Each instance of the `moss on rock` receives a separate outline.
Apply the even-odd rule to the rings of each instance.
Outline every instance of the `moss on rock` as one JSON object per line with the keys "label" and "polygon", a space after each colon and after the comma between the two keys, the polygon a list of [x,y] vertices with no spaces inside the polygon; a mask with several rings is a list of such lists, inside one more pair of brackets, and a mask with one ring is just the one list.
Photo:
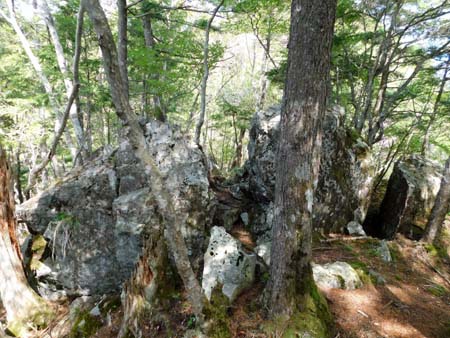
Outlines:
{"label": "moss on rock", "polygon": [[82,311],[78,310],[73,327],[72,328],[69,337],[72,338],[86,338],[91,336],[103,325],[100,319],[90,314],[89,311],[85,310]]}

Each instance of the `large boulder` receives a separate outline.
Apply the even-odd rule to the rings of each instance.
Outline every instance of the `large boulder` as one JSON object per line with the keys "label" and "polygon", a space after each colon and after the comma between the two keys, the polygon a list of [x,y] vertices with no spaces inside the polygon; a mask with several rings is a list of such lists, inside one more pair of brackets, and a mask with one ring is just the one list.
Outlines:
{"label": "large boulder", "polygon": [[[326,113],[324,124],[324,132],[319,179],[314,202],[314,218],[313,222],[315,230],[322,229],[326,232],[343,232],[347,224],[352,221],[361,224],[364,220],[368,207],[374,173],[371,165],[372,159],[368,146],[352,132],[343,127],[343,113],[341,109],[335,108]],[[269,240],[274,213],[273,207],[275,180],[275,167],[280,125],[280,109],[275,107],[263,112],[258,112],[254,117],[251,124],[249,146],[249,158],[246,164],[246,170],[248,174],[249,192],[256,203],[249,210],[251,230],[258,239],[258,244]]]}
{"label": "large boulder", "polygon": [[[103,294],[117,291],[125,280],[129,278],[141,253],[143,242],[147,228],[161,225],[161,218],[149,184],[151,179],[140,162],[135,156],[128,141],[122,141],[117,149],[104,156],[97,157],[82,168],[72,172],[52,187],[16,208],[18,217],[27,223],[33,234],[43,234],[47,242],[47,254],[42,257],[43,263],[50,268],[52,272],[38,281],[42,287],[48,282],[70,294]],[[205,246],[205,228],[209,223],[215,202],[209,184],[203,156],[200,150],[186,140],[178,129],[156,121],[151,121],[143,126],[150,150],[164,178],[166,187],[174,193],[176,211],[185,217],[179,227],[186,240],[190,257],[196,271],[198,271]]]}
{"label": "large boulder", "polygon": [[204,265],[202,283],[202,287],[207,298],[210,299],[213,291],[216,287],[220,286],[223,293],[232,302],[239,294],[242,291],[253,283],[255,276],[256,258],[256,254],[251,252],[247,252],[239,241],[226,232],[225,228],[216,226],[211,229],[211,235],[208,248],[204,256]]}
{"label": "large boulder", "polygon": [[323,229],[327,232],[343,232],[349,222],[356,222],[362,224],[366,216],[370,200],[370,196],[374,174],[372,157],[368,145],[361,140],[355,133],[343,126],[344,112],[339,107],[327,112],[323,124],[323,134],[319,179],[315,195],[313,223],[315,229]]}
{"label": "large boulder", "polygon": [[425,226],[440,187],[442,168],[436,163],[416,155],[401,161],[396,162],[388,183],[386,193],[380,207],[378,218],[376,222],[379,226],[379,236],[388,239],[392,239],[398,231],[412,238],[420,237],[420,232]]}
{"label": "large boulder", "polygon": [[276,164],[275,160],[277,151],[279,135],[280,115],[280,107],[272,107],[267,110],[256,113],[252,120],[249,134],[248,155],[249,157],[246,166],[249,173],[249,187],[254,197],[259,201],[267,203],[274,200],[274,192]]}
{"label": "large boulder", "polygon": [[337,288],[347,290],[352,290],[361,287],[363,283],[362,282],[356,270],[346,262],[336,261],[338,262],[323,264],[324,265],[316,264],[312,264],[313,276],[315,281],[318,286],[324,288]]}

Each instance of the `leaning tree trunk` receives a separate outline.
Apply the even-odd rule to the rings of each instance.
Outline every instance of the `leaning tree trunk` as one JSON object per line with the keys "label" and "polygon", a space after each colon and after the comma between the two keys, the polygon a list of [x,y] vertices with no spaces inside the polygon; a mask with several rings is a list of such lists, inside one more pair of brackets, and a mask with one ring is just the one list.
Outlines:
{"label": "leaning tree trunk", "polygon": [[[92,22],[102,53],[104,69],[109,83],[113,103],[116,109],[116,113],[124,125],[124,131],[137,157],[145,166],[151,178],[151,192],[157,203],[164,228],[168,247],[174,259],[177,270],[184,284],[193,311],[199,320],[203,319],[203,307],[205,300],[202,290],[189,261],[187,246],[179,229],[184,219],[176,212],[170,191],[168,191],[163,178],[150,152],[142,130],[138,122],[138,117],[132,110],[123,86],[119,69],[116,46],[105,14],[98,0],[83,0],[83,4]],[[144,251],[143,256],[153,256]],[[154,275],[160,271],[149,271]],[[160,285],[153,285],[157,289]],[[147,268],[152,269],[151,264]],[[135,276],[140,274],[136,272]]]}
{"label": "leaning tree trunk", "polygon": [[436,116],[441,103],[441,99],[444,92],[445,86],[449,79],[447,76],[450,66],[450,56],[446,63],[444,73],[440,84],[438,93],[436,97],[431,115],[425,131],[422,146],[421,154],[425,157],[427,153],[429,146],[429,142],[430,142],[429,138],[431,129],[436,119]]}
{"label": "leaning tree trunk", "polygon": [[0,297],[7,313],[8,329],[18,337],[27,337],[27,324],[43,326],[50,319],[52,312],[49,306],[29,286],[23,270],[19,245],[16,236],[16,225],[14,199],[12,191],[12,182],[11,175],[5,152],[0,148]]}
{"label": "leaning tree trunk", "polygon": [[[56,98],[53,88],[48,79],[39,60],[32,51],[30,43],[21,28],[16,18],[13,0],[7,0],[6,2],[9,13],[9,18],[0,8],[0,14],[13,28],[20,42],[42,85],[49,99],[50,105],[56,115],[56,119],[54,129],[55,133],[57,133],[61,126],[63,118],[62,112]],[[69,132],[65,129],[64,134],[65,140],[74,158],[76,155],[76,149],[73,144],[72,138]]]}
{"label": "leaning tree trunk", "polygon": [[433,243],[437,238],[442,228],[443,223],[446,215],[449,209],[450,199],[450,156],[446,162],[440,187],[439,191],[432,209],[431,214],[425,229],[424,235],[422,240],[429,243]]}
{"label": "leaning tree trunk", "polygon": [[[49,7],[46,0],[39,0],[38,5],[39,13],[46,24],[55,50],[55,53],[58,66],[63,77],[63,81],[65,86],[67,99],[70,99],[73,89],[73,84],[69,72],[68,63],[65,56],[58,32],[57,32],[55,23]],[[87,152],[86,148],[84,131],[78,115],[78,106],[75,102],[70,109],[69,116],[73,126],[79,149],[78,150],[82,160],[87,158],[89,154]]]}
{"label": "leaning tree trunk", "polygon": [[336,4],[336,0],[292,0],[288,64],[288,68],[281,119],[280,141],[277,157],[275,203],[275,217],[273,227],[273,244],[271,256],[270,280],[268,285],[269,307],[272,316],[283,315],[289,316],[298,311],[304,311],[308,297],[315,287],[311,270],[312,218],[315,182],[318,178],[319,156],[321,144],[322,126],[321,122],[325,113],[329,88],[330,59]]}
{"label": "leaning tree trunk", "polygon": [[123,92],[127,99],[129,98],[129,93],[128,70],[128,62],[127,60],[128,56],[128,52],[127,45],[128,43],[127,38],[127,25],[128,17],[127,13],[128,9],[126,0],[117,0],[118,14],[118,61],[121,78],[123,86]]}

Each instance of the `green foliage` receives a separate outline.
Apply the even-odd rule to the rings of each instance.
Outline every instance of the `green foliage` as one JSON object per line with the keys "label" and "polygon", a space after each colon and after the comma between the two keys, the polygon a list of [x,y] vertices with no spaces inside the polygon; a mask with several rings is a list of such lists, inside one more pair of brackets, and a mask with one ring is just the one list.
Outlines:
{"label": "green foliage", "polygon": [[449,292],[446,288],[441,285],[437,284],[433,284],[427,286],[426,290],[432,294],[437,297],[441,297],[445,296],[449,294]]}
{"label": "green foliage", "polygon": [[62,222],[67,226],[69,226],[69,228],[78,228],[80,225],[79,221],[76,218],[76,217],[70,214],[63,211],[61,211],[56,215],[55,220]]}
{"label": "green foliage", "polygon": [[434,244],[425,244],[425,246],[424,246],[429,255],[433,257],[440,258],[445,260],[448,259],[447,249],[448,248],[444,247],[438,243]]}

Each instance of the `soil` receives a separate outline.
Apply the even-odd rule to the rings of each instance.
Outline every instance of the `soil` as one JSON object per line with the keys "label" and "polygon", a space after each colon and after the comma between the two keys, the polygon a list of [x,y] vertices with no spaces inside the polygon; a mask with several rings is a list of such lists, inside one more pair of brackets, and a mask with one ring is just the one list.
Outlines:
{"label": "soil", "polygon": [[335,289],[322,290],[328,301],[334,317],[337,331],[335,337],[362,338],[400,337],[409,338],[450,338],[450,288],[449,279],[450,265],[447,261],[433,257],[428,253],[423,244],[409,240],[400,236],[388,244],[394,257],[391,263],[384,262],[376,254],[377,240],[336,241],[314,250],[314,260],[318,263],[334,262],[338,260],[345,261],[355,266],[362,266],[366,271],[372,270],[378,273],[386,280],[378,286],[375,282],[353,291]]}

